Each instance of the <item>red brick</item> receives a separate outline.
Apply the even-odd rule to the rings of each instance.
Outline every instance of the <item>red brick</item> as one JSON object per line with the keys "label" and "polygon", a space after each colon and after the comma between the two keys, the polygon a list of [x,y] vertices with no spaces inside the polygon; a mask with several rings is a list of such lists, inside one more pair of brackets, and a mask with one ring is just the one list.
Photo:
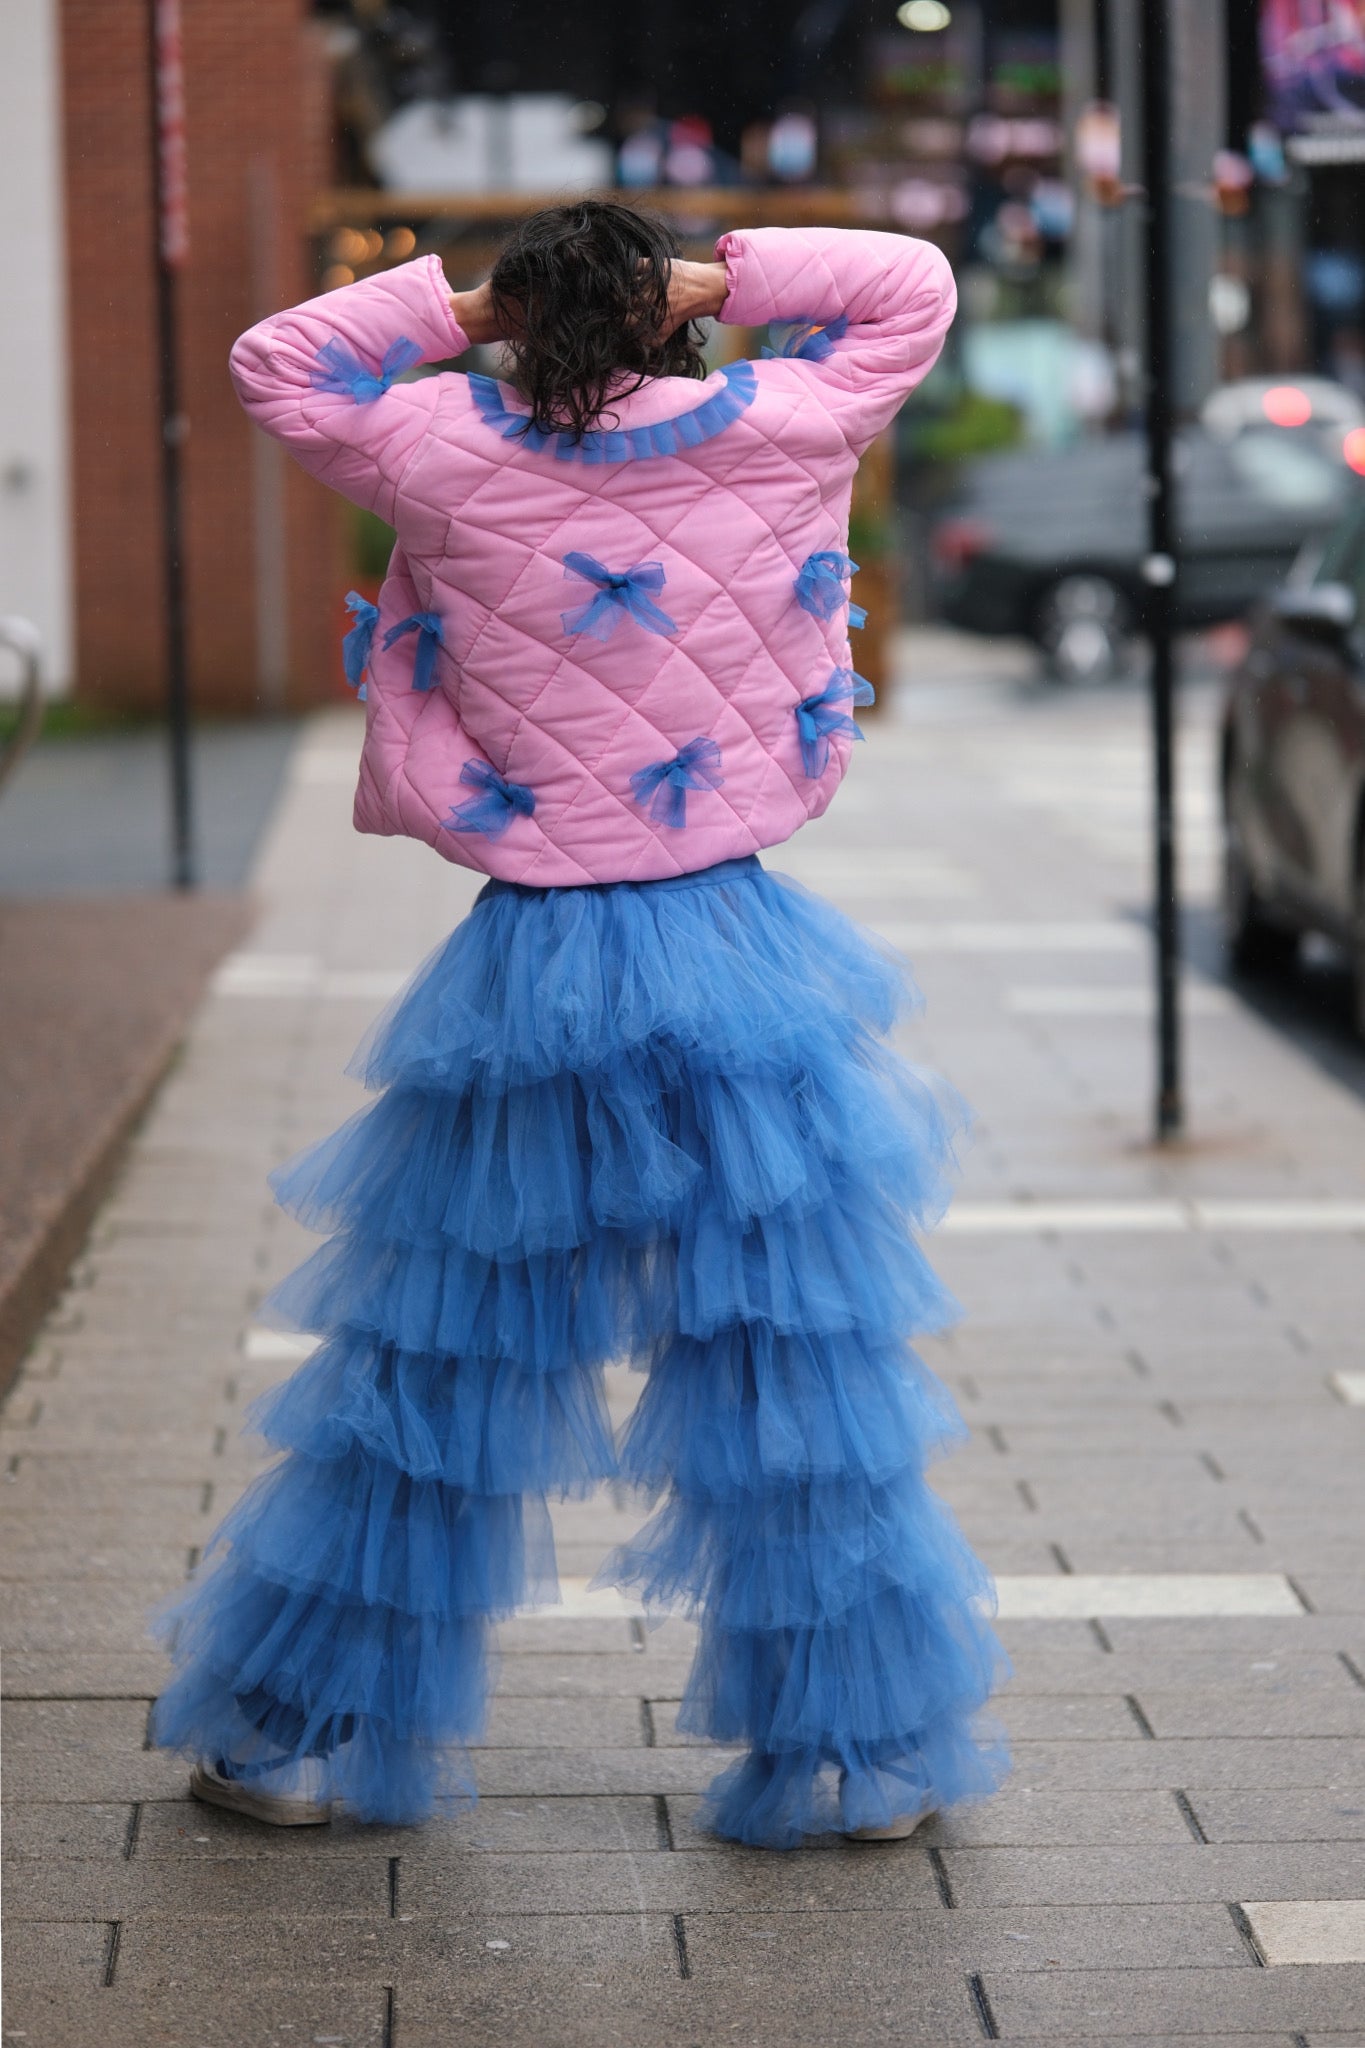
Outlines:
{"label": "red brick", "polygon": [[[231,340],[263,311],[301,299],[314,288],[307,205],[331,174],[330,96],[323,48],[303,0],[183,0],[191,247],[179,286],[180,376],[190,431],[185,458],[185,530],[191,684],[196,705],[207,711],[250,710],[257,705],[253,438],[226,376]],[[163,590],[148,56],[148,0],[62,0],[71,335],[77,694],[105,705],[135,707],[157,703],[164,683]],[[337,510],[322,492],[291,472],[284,493],[289,630],[288,703],[313,702],[335,690],[338,595],[344,573]],[[261,205],[251,195],[263,187],[272,195],[270,234],[259,234]]]}

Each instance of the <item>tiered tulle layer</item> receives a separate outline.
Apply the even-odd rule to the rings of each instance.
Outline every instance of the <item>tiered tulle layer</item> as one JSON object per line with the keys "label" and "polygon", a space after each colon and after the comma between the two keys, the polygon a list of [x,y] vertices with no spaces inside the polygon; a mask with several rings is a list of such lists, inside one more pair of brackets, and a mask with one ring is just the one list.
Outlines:
{"label": "tiered tulle layer", "polygon": [[[616,1470],[665,1500],[655,1519],[603,1574],[701,1618],[701,1646],[682,1712],[684,1728],[751,1751],[713,1790],[712,1823],[724,1835],[782,1846],[821,1826],[860,1825],[989,1791],[1003,1770],[1003,1751],[974,1724],[999,1669],[986,1579],[922,1477],[927,1458],[960,1429],[949,1399],[907,1347],[952,1308],[910,1235],[942,1208],[959,1105],[883,1043],[908,997],[897,965],[830,907],[748,861],[672,883],[538,892],[494,886],[372,1031],[354,1066],[380,1099],[274,1179],[281,1203],[332,1237],[272,1298],[278,1317],[325,1340],[297,1376],[257,1406],[257,1424],[285,1455],[228,1517],[206,1573],[165,1620],[180,1669],[156,1710],[157,1740],[241,1761],[328,1755],[335,1794],[362,1817],[410,1820],[468,1781],[461,1748],[481,1729],[488,1621],[552,1594],[555,1570],[544,1497],[582,1493]],[[602,1403],[601,1366],[631,1353],[650,1373],[618,1459]]]}

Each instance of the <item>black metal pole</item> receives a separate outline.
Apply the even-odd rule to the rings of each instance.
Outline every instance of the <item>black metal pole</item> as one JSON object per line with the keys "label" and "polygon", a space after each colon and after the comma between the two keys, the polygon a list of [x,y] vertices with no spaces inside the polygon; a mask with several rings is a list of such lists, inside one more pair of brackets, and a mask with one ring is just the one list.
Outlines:
{"label": "black metal pole", "polygon": [[196,887],[197,879],[190,739],[190,706],[186,645],[181,452],[188,424],[180,409],[177,346],[176,264],[167,211],[177,196],[169,193],[167,154],[168,92],[179,96],[178,47],[175,52],[177,75],[173,81],[167,78],[167,56],[158,0],[148,0],[152,159],[154,176],[156,305],[161,451],[163,563],[167,725],[169,752],[171,885],[184,891]]}
{"label": "black metal pole", "polygon": [[1146,583],[1146,623],[1151,652],[1151,705],[1154,771],[1154,865],[1156,964],[1157,1072],[1155,1131],[1159,1143],[1177,1135],[1183,1127],[1179,1001],[1179,931],[1174,804],[1175,793],[1173,604],[1176,562],[1172,461],[1173,426],[1170,184],[1168,0],[1143,0],[1141,22],[1143,158],[1147,213],[1147,340],[1146,425],[1149,514]]}

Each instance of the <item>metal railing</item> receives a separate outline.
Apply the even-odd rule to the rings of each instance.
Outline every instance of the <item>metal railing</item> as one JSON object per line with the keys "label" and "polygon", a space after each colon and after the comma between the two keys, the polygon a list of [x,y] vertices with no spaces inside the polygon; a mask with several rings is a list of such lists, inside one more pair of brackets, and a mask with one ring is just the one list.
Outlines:
{"label": "metal railing", "polygon": [[43,710],[40,674],[41,641],[36,627],[28,620],[16,615],[0,615],[0,646],[17,655],[23,669],[17,720],[13,728],[0,742],[0,791],[12,776],[40,730]]}

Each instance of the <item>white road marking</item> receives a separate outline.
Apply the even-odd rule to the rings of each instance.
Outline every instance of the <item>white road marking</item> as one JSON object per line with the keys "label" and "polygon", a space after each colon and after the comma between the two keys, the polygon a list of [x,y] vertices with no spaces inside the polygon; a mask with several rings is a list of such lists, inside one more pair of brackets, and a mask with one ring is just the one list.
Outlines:
{"label": "white road marking", "polygon": [[305,992],[314,985],[321,971],[321,963],[315,956],[307,955],[233,953],[225,957],[210,980],[211,993],[233,995],[274,994],[280,992]]}
{"label": "white road marking", "polygon": [[247,1359],[265,1362],[297,1362],[312,1354],[319,1341],[315,1336],[281,1331],[253,1325],[245,1334],[242,1345],[243,1354]]}
{"label": "white road marking", "polygon": [[1265,1963],[1271,1967],[1293,1965],[1339,1965],[1365,1962],[1365,1899],[1242,1902],[1242,1908]]}
{"label": "white road marking", "polygon": [[642,1618],[646,1611],[639,1602],[629,1599],[613,1587],[594,1588],[588,1579],[578,1577],[561,1577],[559,1582],[561,1598],[556,1604],[524,1610],[524,1619],[552,1621],[558,1620]]}
{"label": "white road marking", "polygon": [[[1151,1017],[1155,999],[1151,988],[1072,985],[1044,986],[1023,985],[1006,988],[1003,1006],[1009,1014],[1051,1017],[1099,1018],[1104,1017]],[[1227,1015],[1237,1007],[1225,991],[1212,987],[1187,985],[1181,992],[1180,1007],[1187,1015]]]}
{"label": "white road marking", "polygon": [[1226,1230],[1347,1233],[1365,1229],[1365,1200],[1346,1198],[1308,1198],[1296,1200],[1223,1200],[1215,1199],[1195,1199],[1190,1205],[1195,1217],[1195,1227],[1212,1230]]}
{"label": "white road marking", "polygon": [[996,1581],[999,1615],[1004,1620],[1047,1619],[1134,1618],[1301,1615],[1305,1610],[1284,1577],[1278,1574],[1060,1574],[1050,1575],[1001,1575]]}
{"label": "white road marking", "polygon": [[1149,935],[1138,926],[1117,920],[1017,921],[1002,922],[972,921],[901,922],[878,919],[869,921],[872,929],[891,943],[909,952],[943,951],[961,953],[1135,953],[1148,947]]}
{"label": "white road marking", "polygon": [[1224,1199],[1211,1197],[1138,1200],[1049,1200],[996,1203],[961,1202],[953,1207],[939,1227],[950,1234],[1026,1234],[1036,1232],[1155,1232],[1194,1231],[1332,1234],[1365,1231],[1365,1200],[1342,1198],[1287,1200]]}
{"label": "white road marking", "polygon": [[1327,1385],[1347,1405],[1365,1406],[1365,1371],[1354,1371],[1347,1370],[1333,1372],[1327,1375]]}
{"label": "white road marking", "polygon": [[[1002,1619],[1166,1618],[1300,1615],[1305,1611],[1284,1578],[1277,1574],[1168,1574],[1058,1575],[1001,1575],[996,1581],[999,1614]],[[561,1578],[561,1602],[524,1611],[531,1620],[639,1618],[646,1612],[642,1604],[609,1587],[595,1588],[583,1577]]]}
{"label": "white road marking", "polygon": [[951,1208],[938,1229],[953,1234],[1021,1234],[1063,1231],[1182,1231],[1193,1227],[1187,1206],[1179,1201],[1094,1201],[1075,1200],[992,1203],[960,1202]]}
{"label": "white road marking", "polygon": [[210,980],[210,993],[231,998],[268,999],[314,996],[334,1000],[385,1001],[399,990],[410,977],[411,970],[397,968],[329,969],[317,956],[234,953],[226,957]]}

